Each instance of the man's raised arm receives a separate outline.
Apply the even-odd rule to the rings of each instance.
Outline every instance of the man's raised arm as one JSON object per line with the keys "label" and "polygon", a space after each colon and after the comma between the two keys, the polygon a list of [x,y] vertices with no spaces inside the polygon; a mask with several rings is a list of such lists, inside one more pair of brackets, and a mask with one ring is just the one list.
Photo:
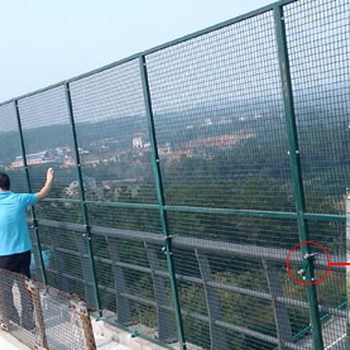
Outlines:
{"label": "man's raised arm", "polygon": [[45,184],[43,187],[40,191],[36,193],[37,197],[36,203],[37,202],[38,202],[45,198],[49,194],[52,184],[54,177],[54,172],[53,168],[49,168],[47,169],[46,180]]}

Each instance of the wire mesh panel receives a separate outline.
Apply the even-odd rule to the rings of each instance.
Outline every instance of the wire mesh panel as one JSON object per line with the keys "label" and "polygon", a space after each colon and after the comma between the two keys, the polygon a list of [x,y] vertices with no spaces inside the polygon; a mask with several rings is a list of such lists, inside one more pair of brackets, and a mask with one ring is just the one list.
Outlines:
{"label": "wire mesh panel", "polygon": [[31,294],[26,288],[25,283],[26,279],[22,275],[16,274],[6,270],[0,269],[1,281],[1,288],[0,292],[1,302],[1,308],[0,312],[1,316],[1,327],[6,330],[7,330],[14,336],[33,349],[36,344],[36,339],[34,331],[35,329],[34,313],[33,300]]}
{"label": "wire mesh panel", "polygon": [[295,2],[284,7],[286,30],[295,106],[300,145],[300,152],[307,207],[308,211],[328,213],[344,213],[345,205],[345,191],[350,175],[349,153],[350,137],[349,117],[350,105],[350,69],[349,65],[350,55],[350,28],[349,24],[350,10],[350,2],[346,0],[332,1],[307,0]]}
{"label": "wire mesh panel", "polygon": [[293,209],[289,170],[278,64],[274,40],[274,26],[271,11],[263,14],[178,44],[146,56],[147,67],[163,177],[167,204],[181,204],[201,206],[241,208],[249,209],[288,210]]}
{"label": "wire mesh panel", "polygon": [[20,140],[20,136],[18,130],[17,120],[14,103],[11,103],[0,106],[0,121],[1,125],[0,134],[0,172],[8,174],[11,181],[11,190],[18,192],[26,192],[28,188],[23,165],[21,162],[22,153]]}
{"label": "wire mesh panel", "polygon": [[44,261],[48,275],[49,284],[69,293],[73,293],[86,300],[89,306],[95,306],[95,300],[93,288],[92,275],[87,251],[86,240],[84,237],[84,228],[80,226],[80,230],[74,231],[70,229],[57,228],[54,222],[50,222],[50,226],[40,225],[40,237],[42,244],[42,249],[45,254],[45,259]]}
{"label": "wire mesh panel", "polygon": [[[181,229],[174,225],[171,213],[169,219],[170,233],[184,236],[174,239],[174,254],[181,305],[183,309],[184,323],[187,338],[191,343],[200,338],[199,344],[205,349],[249,349],[254,348],[273,349],[279,344],[283,350],[289,343],[297,346],[298,336],[310,324],[308,306],[304,286],[296,284],[287,273],[285,264],[290,247],[298,242],[296,223],[292,220],[267,219],[251,220],[251,224],[240,227],[241,217],[226,218],[226,222],[216,218],[216,222],[205,221],[203,214],[199,215],[202,220],[195,223],[198,231],[191,229],[194,236],[189,237],[185,227]],[[267,225],[276,229],[271,231],[272,237],[262,237],[270,232],[262,228]],[[262,240],[252,241],[256,229],[263,230],[256,235]],[[293,270],[299,270],[301,259],[293,263]],[[251,233],[250,239],[244,235],[245,229]],[[194,247],[190,250],[183,248],[187,245]],[[234,337],[236,333],[241,333],[239,337]],[[294,231],[295,236],[289,234]],[[285,242],[281,243],[281,236]],[[231,225],[226,224],[231,221]]]}
{"label": "wire mesh panel", "polygon": [[[32,244],[31,256],[30,271],[30,276],[40,282],[43,282],[43,268],[40,261],[40,255],[39,257],[40,252],[35,235],[35,232],[32,225],[28,225],[28,230],[30,235],[30,239]],[[46,268],[48,265],[48,263],[50,259],[51,253],[49,250],[46,250],[42,248],[41,254],[42,254],[45,266]]]}
{"label": "wire mesh panel", "polygon": [[[345,266],[341,266],[336,271],[330,270],[323,282],[317,285],[318,299],[321,304],[333,309],[328,312],[324,311],[322,315],[323,321],[323,335],[326,347],[335,342],[343,343],[343,339],[346,332],[346,313],[347,299]],[[320,222],[309,222],[310,238],[319,243],[325,248],[330,255],[331,259],[331,263],[340,262],[346,262],[345,227],[344,223],[337,223],[324,221]],[[316,279],[320,278],[326,273],[326,269],[316,269]],[[326,254],[323,252],[319,252],[319,259]],[[340,310],[343,312],[338,314],[336,310]]]}
{"label": "wire mesh panel", "polygon": [[161,231],[161,226],[159,214],[159,211],[155,209],[142,208],[138,207],[139,208],[131,207],[133,208],[123,207],[107,206],[94,204],[87,205],[89,216],[89,221],[91,225],[104,226],[113,228],[128,229],[138,231],[142,231],[160,233]]}
{"label": "wire mesh panel", "polygon": [[[170,288],[167,276],[165,259],[160,257],[161,246],[143,242],[141,234],[138,242],[116,236],[111,231],[104,236],[94,234],[93,238],[98,279],[100,283],[102,306],[105,310],[105,316],[109,319],[155,339],[168,342],[176,341],[174,318],[170,297]],[[116,315],[110,314],[112,310]]]}
{"label": "wire mesh panel", "polygon": [[51,197],[59,197],[68,198],[69,185],[76,179],[72,149],[72,135],[68,115],[63,86],[19,100],[18,104],[21,120],[26,150],[26,156],[30,174],[33,192],[37,192],[43,185],[45,181],[46,167],[55,167],[55,186],[50,194]]}
{"label": "wire mesh panel", "polygon": [[71,90],[74,116],[77,130],[80,156],[81,160],[87,199],[110,201],[122,201],[133,202],[136,195],[139,202],[155,202],[155,196],[154,183],[150,161],[151,148],[149,141],[138,62],[134,60],[75,82],[71,83]]}
{"label": "wire mesh panel", "polygon": [[[350,5],[349,1],[302,1],[285,6],[284,11],[293,91],[300,149],[300,156],[305,190],[306,210],[314,212],[343,214],[345,207],[345,189],[348,185],[349,171],[348,155],[349,151],[349,98],[350,74],[349,65],[350,51],[349,47],[350,31],[349,25]],[[332,222],[316,222],[308,223],[311,239],[321,244],[329,253],[339,257],[341,261],[345,262],[345,225]],[[339,309],[346,307],[346,295],[345,270],[338,272],[331,271],[323,282],[316,285],[320,303]],[[334,311],[321,313],[323,321],[322,330],[325,348],[346,348],[344,339],[346,332],[345,310],[342,316],[336,315]],[[325,269],[315,271],[315,279],[321,278],[326,273]]]}
{"label": "wire mesh panel", "polygon": [[[33,193],[39,191],[45,183],[46,171],[48,167],[53,167],[55,171],[55,180],[49,195],[52,198],[77,198],[76,189],[76,173],[73,148],[72,147],[72,134],[67,109],[67,104],[65,99],[63,86],[20,100],[18,104],[21,120],[26,151],[26,158],[29,170],[31,184]],[[75,222],[81,220],[80,209],[80,205],[58,202],[45,201],[37,205],[37,217],[51,219],[70,221]]]}
{"label": "wire mesh panel", "polygon": [[91,350],[96,349],[95,342],[90,320],[85,305],[82,301],[52,287],[46,287],[21,275],[17,274],[1,269],[0,272],[2,282],[0,291],[1,303],[0,315],[2,328],[6,330],[15,337],[32,349],[78,350],[82,349]]}

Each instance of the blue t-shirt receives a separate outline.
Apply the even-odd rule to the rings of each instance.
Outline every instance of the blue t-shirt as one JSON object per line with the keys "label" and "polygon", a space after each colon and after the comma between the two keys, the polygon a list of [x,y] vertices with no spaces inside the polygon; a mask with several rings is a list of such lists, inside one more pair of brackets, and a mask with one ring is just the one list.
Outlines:
{"label": "blue t-shirt", "polygon": [[26,219],[25,212],[26,206],[35,204],[37,198],[37,194],[20,194],[9,191],[4,192],[0,192],[0,256],[6,255],[10,255],[25,252],[31,249],[31,244]]}

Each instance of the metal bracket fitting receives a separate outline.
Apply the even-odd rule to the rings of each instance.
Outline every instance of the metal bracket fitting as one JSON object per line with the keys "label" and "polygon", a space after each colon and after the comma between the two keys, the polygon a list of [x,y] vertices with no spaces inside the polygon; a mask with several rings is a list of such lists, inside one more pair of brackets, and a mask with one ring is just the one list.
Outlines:
{"label": "metal bracket fitting", "polygon": [[[319,254],[317,253],[306,253],[303,257],[301,268],[298,272],[299,276],[300,274],[305,282],[306,278],[306,274],[308,270],[310,267],[310,263],[312,263],[317,255]],[[311,280],[314,281],[314,279],[312,276]]]}

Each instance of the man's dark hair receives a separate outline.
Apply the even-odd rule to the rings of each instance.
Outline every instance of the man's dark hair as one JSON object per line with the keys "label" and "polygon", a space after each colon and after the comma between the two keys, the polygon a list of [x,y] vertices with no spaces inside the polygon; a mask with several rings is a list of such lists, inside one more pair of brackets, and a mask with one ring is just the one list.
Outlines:
{"label": "man's dark hair", "polygon": [[0,173],[0,188],[3,190],[9,190],[10,188],[10,179],[8,175],[3,173]]}

